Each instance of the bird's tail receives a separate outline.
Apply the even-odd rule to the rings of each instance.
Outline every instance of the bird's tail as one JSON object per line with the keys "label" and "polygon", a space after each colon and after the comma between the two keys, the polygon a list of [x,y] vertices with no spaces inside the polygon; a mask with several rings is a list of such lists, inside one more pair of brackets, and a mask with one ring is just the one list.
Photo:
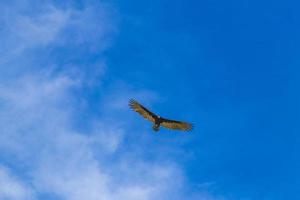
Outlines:
{"label": "bird's tail", "polygon": [[153,130],[157,132],[158,130],[159,132],[159,126],[156,124],[154,124],[152,128],[153,128]]}

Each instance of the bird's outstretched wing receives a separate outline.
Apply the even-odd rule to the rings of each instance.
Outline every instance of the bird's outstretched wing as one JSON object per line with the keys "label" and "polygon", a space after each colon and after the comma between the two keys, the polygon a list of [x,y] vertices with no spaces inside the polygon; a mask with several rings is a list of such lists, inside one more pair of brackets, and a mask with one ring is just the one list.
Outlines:
{"label": "bird's outstretched wing", "polygon": [[190,123],[178,121],[166,119],[164,118],[162,118],[162,120],[161,125],[165,127],[166,128],[174,130],[176,130],[189,131],[193,129],[193,125]]}
{"label": "bird's outstretched wing", "polygon": [[133,99],[132,98],[129,102],[129,106],[135,111],[137,112],[145,118],[151,121],[151,122],[155,122],[155,119],[156,115],[143,106]]}

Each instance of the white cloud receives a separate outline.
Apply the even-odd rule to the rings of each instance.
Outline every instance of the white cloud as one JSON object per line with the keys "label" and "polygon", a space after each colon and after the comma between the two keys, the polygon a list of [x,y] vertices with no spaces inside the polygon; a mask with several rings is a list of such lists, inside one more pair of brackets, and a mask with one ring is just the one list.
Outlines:
{"label": "white cloud", "polygon": [[[99,53],[110,45],[111,39],[117,31],[115,24],[116,22],[113,17],[114,13],[113,9],[107,4],[100,2],[92,2],[86,3],[80,8],[71,5],[60,5],[51,3],[51,1],[40,3],[30,0],[22,3],[18,1],[14,3],[6,4],[0,4],[0,13],[1,11],[0,21],[2,25],[0,32],[1,39],[0,60],[0,67],[10,65],[19,69],[25,68],[17,62],[23,60],[26,62],[31,59],[37,59],[30,56],[42,56],[58,48],[60,50],[64,48],[78,50],[83,50],[87,52]],[[34,63],[28,63],[26,67],[31,69],[33,66],[28,65]],[[67,56],[72,57],[72,55]]]}
{"label": "white cloud", "polygon": [[21,15],[17,17],[14,23],[14,26],[11,27],[10,32],[15,34],[16,38],[18,38],[22,45],[26,46],[37,45],[46,45],[54,41],[65,26],[69,23],[68,21],[70,17],[70,11],[63,11],[58,9],[54,7],[49,7],[46,11],[38,14],[39,15],[31,16]]}
{"label": "white cloud", "polygon": [[93,128],[92,134],[93,135],[89,136],[89,140],[91,147],[92,147],[94,152],[98,152],[101,151],[101,154],[110,153],[108,154],[114,153],[116,152],[119,146],[122,142],[122,140],[124,136],[124,132],[121,128],[117,126],[109,127],[106,125],[102,123],[96,123]]}
{"label": "white cloud", "polygon": [[23,183],[10,173],[10,171],[4,167],[0,165],[0,199],[11,200],[25,200],[34,199],[33,193],[30,188],[27,187],[26,184]]}
{"label": "white cloud", "polygon": [[[40,193],[53,193],[65,199],[160,199],[174,188],[180,187],[181,179],[176,166],[172,165],[149,163],[138,159],[128,151],[121,160],[109,161],[109,157],[114,157],[121,143],[124,132],[121,128],[103,125],[95,126],[91,133],[80,133],[72,129],[71,121],[73,111],[65,106],[73,96],[69,91],[80,86],[75,84],[67,77],[61,77],[51,78],[39,75],[39,77],[25,77],[12,86],[2,88],[0,99],[6,109],[6,115],[0,118],[0,129],[5,130],[1,135],[0,148],[3,152],[15,156],[18,162],[24,163],[32,180],[32,190],[36,190]],[[17,121],[13,124],[8,124],[7,121]]]}
{"label": "white cloud", "polygon": [[[49,3],[37,5],[37,11],[25,12],[31,1],[17,6],[6,6],[0,5],[0,11],[5,11],[0,20],[5,22],[4,33],[0,32],[3,37],[0,41],[5,41],[5,56],[0,57],[0,72],[4,72],[9,68],[15,68],[19,75],[1,83],[0,88],[0,146],[1,156],[11,168],[0,168],[0,198],[15,199],[31,199],[40,195],[53,194],[59,198],[69,200],[85,199],[94,200],[115,200],[182,199],[185,194],[185,180],[183,172],[175,162],[169,160],[157,159],[149,160],[145,159],[143,149],[148,148],[143,140],[128,141],[135,132],[127,132],[132,129],[128,123],[129,119],[123,116],[129,96],[145,100],[149,103],[158,98],[156,94],[147,90],[136,90],[125,84],[119,84],[107,92],[107,97],[102,98],[100,108],[104,115],[79,117],[82,106],[88,100],[80,97],[85,93],[86,85],[96,90],[100,90],[99,84],[95,84],[95,77],[102,75],[105,67],[104,61],[100,59],[88,69],[77,63],[68,63],[58,67],[61,63],[54,59],[49,62],[37,59],[26,59],[28,55],[37,57],[48,48],[82,47],[87,49],[87,53],[96,51],[100,53],[106,48],[115,29],[108,5],[87,3],[80,9],[69,6],[62,8],[56,5]],[[13,175],[18,169],[20,163],[22,163],[22,173],[26,174],[26,181]],[[75,123],[78,118],[84,121],[87,128],[78,128]],[[128,142],[132,148],[126,149]],[[99,72],[86,74],[86,71]],[[11,13],[8,8],[15,8]],[[73,55],[63,54],[71,57]]]}
{"label": "white cloud", "polygon": [[[6,155],[10,155],[15,159],[8,162],[22,163],[26,174],[30,176],[30,183],[26,186],[32,191],[36,191],[35,195],[44,194],[54,194],[64,199],[154,199],[163,199],[164,193],[176,186],[173,176],[178,176],[175,166],[166,164],[162,166],[141,160],[131,155],[131,152],[124,152],[124,158],[110,160],[113,156],[122,157],[122,153],[119,149],[125,133],[123,128],[117,124],[116,125],[106,124],[107,119],[101,118],[93,119],[100,122],[93,123],[90,131],[80,131],[73,128],[72,121],[77,112],[78,104],[74,91],[81,90],[83,85],[88,81],[89,77],[83,76],[76,77],[73,71],[66,69],[62,72],[57,73],[53,67],[49,67],[30,73],[26,73],[10,82],[3,83],[0,87],[0,98],[1,106],[0,127],[2,131],[0,138],[0,150]],[[107,99],[103,104],[107,104],[112,99]],[[173,183],[167,183],[172,177]],[[109,109],[120,109],[113,106]]]}
{"label": "white cloud", "polygon": [[0,17],[3,22],[2,32],[1,36],[3,41],[2,54],[0,58],[3,64],[4,64],[14,58],[22,56],[22,54],[27,54],[26,50],[38,47],[44,48],[48,45],[52,43],[57,39],[59,34],[69,22],[70,12],[61,10],[52,6],[46,4],[42,10],[35,12],[24,12],[24,7],[8,6],[10,5],[0,7],[0,11],[4,14]]}

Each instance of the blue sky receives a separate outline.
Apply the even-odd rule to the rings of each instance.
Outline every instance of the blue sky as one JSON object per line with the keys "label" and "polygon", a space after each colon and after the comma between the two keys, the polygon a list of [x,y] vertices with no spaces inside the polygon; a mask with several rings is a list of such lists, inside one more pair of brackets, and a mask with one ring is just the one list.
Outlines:
{"label": "blue sky", "polygon": [[[262,199],[266,200],[299,199],[300,172],[299,147],[299,89],[300,15],[298,11],[299,3],[295,1],[202,1],[164,0],[156,1],[122,0],[100,1],[93,0],[73,1],[47,1],[43,4],[35,0],[15,0],[0,2],[0,39],[0,199],[11,200],[44,199],[48,200],[107,199],[141,200],[154,199],[237,200]],[[190,133],[174,132],[163,129],[157,133],[152,132],[151,124],[127,108],[129,98],[134,98],[162,116],[193,122],[196,128]]]}

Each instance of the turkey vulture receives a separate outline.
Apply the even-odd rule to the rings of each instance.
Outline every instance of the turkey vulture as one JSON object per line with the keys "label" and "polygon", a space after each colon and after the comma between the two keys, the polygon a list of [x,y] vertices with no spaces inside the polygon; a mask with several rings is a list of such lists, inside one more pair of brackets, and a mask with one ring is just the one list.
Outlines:
{"label": "turkey vulture", "polygon": [[159,131],[160,125],[164,127],[169,129],[176,130],[188,131],[192,130],[193,126],[192,124],[184,122],[166,119],[157,115],[153,113],[143,106],[133,99],[132,98],[129,102],[129,106],[135,111],[137,112],[145,118],[154,123],[152,128],[153,128],[154,131]]}

